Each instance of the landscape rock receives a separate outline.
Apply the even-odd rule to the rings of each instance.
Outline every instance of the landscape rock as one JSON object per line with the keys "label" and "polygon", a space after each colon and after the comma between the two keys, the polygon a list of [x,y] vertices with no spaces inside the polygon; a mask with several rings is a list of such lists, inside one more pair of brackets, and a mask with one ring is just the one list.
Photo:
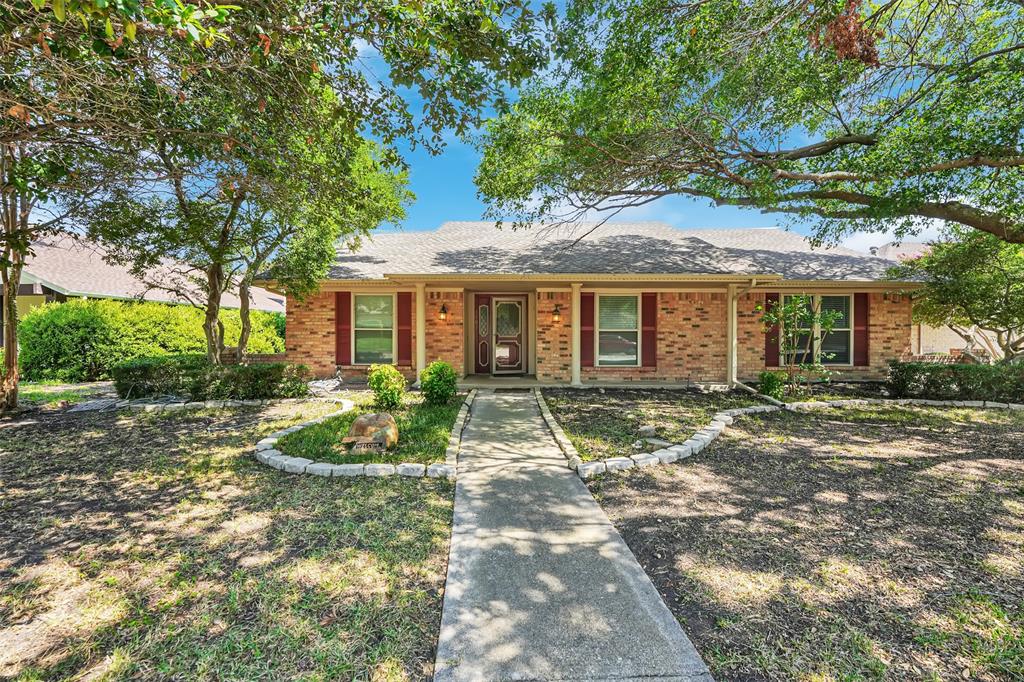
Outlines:
{"label": "landscape rock", "polygon": [[363,414],[356,418],[350,427],[347,435],[342,442],[359,444],[372,443],[380,444],[384,449],[390,448],[398,442],[399,433],[394,417],[388,413]]}
{"label": "landscape rock", "polygon": [[638,434],[640,438],[651,438],[657,436],[657,430],[656,426],[652,425],[641,425],[638,430]]}
{"label": "landscape rock", "polygon": [[421,477],[424,475],[426,467],[422,464],[412,463],[402,463],[396,466],[396,473],[402,476],[417,477]]}
{"label": "landscape rock", "polygon": [[366,476],[377,477],[389,476],[395,474],[395,466],[390,464],[366,464],[364,467],[364,473]]}
{"label": "landscape rock", "polygon": [[634,466],[634,462],[631,458],[625,457],[613,457],[605,460],[606,470],[610,472],[623,470],[631,468]]}
{"label": "landscape rock", "polygon": [[606,471],[606,466],[604,461],[594,461],[592,462],[582,462],[576,467],[576,471],[579,477],[585,480],[593,477]]}

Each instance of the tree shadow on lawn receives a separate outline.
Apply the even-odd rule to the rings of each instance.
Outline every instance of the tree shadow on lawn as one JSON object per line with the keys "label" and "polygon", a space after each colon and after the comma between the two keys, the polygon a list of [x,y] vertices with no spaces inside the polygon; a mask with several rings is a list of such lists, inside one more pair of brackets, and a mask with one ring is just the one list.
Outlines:
{"label": "tree shadow on lawn", "polygon": [[268,432],[334,409],[323,404],[189,414],[127,416],[123,414],[40,415],[33,424],[3,429],[0,441],[0,521],[5,529],[0,545],[0,675],[50,679],[107,674],[110,678],[279,679],[296,676],[348,679],[423,679],[431,675],[451,516],[451,484],[433,480],[328,479],[284,474],[261,465],[248,455],[253,443]]}
{"label": "tree shadow on lawn", "polygon": [[590,486],[716,674],[722,680],[797,679],[947,679],[956,677],[985,680],[1024,679],[1024,420],[1020,414],[925,410],[879,410],[844,413],[829,411],[804,415],[781,414],[741,419],[712,447],[681,465],[604,478]]}

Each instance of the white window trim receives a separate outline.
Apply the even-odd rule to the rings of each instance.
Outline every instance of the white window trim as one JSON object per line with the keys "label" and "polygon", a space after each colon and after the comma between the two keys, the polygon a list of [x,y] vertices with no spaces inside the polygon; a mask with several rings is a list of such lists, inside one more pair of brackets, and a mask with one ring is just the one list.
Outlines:
{"label": "white window trim", "polygon": [[[833,333],[846,331],[849,336],[849,362],[842,363],[825,361],[821,360],[821,343],[822,337],[820,325],[815,324],[814,328],[810,330],[812,335],[812,344],[814,352],[814,361],[828,367],[837,367],[850,368],[854,367],[855,351],[854,347],[855,339],[854,331],[855,323],[855,298],[854,294],[830,293],[824,294],[782,294],[781,299],[784,304],[787,297],[805,296],[812,299],[812,304],[820,309],[822,297],[846,297],[849,301],[849,328],[833,329]],[[779,366],[783,368],[785,359],[780,352]]]}
{"label": "white window trim", "polygon": [[[642,297],[640,293],[624,292],[620,293],[595,293],[594,328],[594,366],[610,368],[637,368],[642,366],[642,331],[643,327],[642,312]],[[635,332],[637,336],[637,354],[636,363],[631,365],[617,364],[601,364],[600,359],[600,335],[601,331],[610,332]],[[636,299],[637,305],[637,325],[635,329],[608,329],[600,327],[600,298],[607,297],[632,297]]]}
{"label": "white window trim", "polygon": [[[366,291],[352,292],[350,299],[351,310],[350,314],[351,324],[350,336],[351,340],[351,360],[352,366],[367,366],[380,363],[356,362],[356,300],[358,296],[385,296],[390,295],[392,299],[392,360],[391,364],[397,366],[397,297],[397,293],[389,291],[382,292]],[[363,331],[382,331],[379,329],[359,329]]]}

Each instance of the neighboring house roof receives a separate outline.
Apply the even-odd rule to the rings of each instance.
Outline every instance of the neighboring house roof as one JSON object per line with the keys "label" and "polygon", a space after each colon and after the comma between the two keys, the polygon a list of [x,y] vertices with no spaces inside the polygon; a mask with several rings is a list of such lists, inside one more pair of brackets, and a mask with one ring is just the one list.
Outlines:
{"label": "neighboring house roof", "polygon": [[[140,279],[132,275],[127,267],[110,263],[104,260],[105,250],[95,242],[67,237],[56,237],[32,243],[34,255],[29,257],[24,268],[24,282],[37,282],[66,296],[125,299],[136,299],[174,303],[188,303],[186,298],[173,292],[150,288]],[[255,286],[251,291],[251,309],[272,312],[285,312],[285,297]],[[224,307],[239,308],[240,302],[236,292],[226,292],[222,301]],[[174,281],[168,267],[167,282]]]}
{"label": "neighboring house roof", "polygon": [[901,261],[912,260],[928,253],[931,249],[931,245],[921,242],[891,242],[879,247],[872,248],[872,254],[879,258],[882,258],[894,261]]}
{"label": "neighboring house roof", "polygon": [[[357,251],[339,250],[337,261],[328,274],[330,279],[343,280],[383,279],[386,275],[505,274],[512,276],[580,273],[618,275],[779,275],[789,280],[829,280],[870,281],[883,279],[892,262],[846,248],[814,248],[803,236],[777,228],[681,230],[661,222],[581,224],[572,229],[537,226],[514,231],[509,224],[498,230],[493,222],[447,222],[434,232],[377,233]],[[575,244],[576,238],[593,227],[593,232]]]}

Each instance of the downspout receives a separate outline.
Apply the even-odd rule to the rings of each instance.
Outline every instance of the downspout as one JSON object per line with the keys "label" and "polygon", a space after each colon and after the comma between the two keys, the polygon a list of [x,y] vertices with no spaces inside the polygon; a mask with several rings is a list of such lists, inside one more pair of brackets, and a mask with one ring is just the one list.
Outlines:
{"label": "downspout", "polygon": [[749,286],[740,289],[735,285],[729,285],[728,304],[728,316],[727,339],[728,348],[727,361],[727,384],[731,387],[739,387],[757,393],[738,380],[737,374],[738,356],[738,300],[740,296],[745,295],[757,287],[757,277],[751,277]]}

